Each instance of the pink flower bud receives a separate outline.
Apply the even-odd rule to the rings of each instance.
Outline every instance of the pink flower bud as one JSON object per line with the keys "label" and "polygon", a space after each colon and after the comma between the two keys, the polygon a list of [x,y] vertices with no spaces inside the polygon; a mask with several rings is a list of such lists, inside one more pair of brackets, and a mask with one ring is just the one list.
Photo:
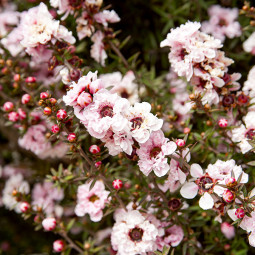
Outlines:
{"label": "pink flower bud", "polygon": [[93,154],[99,153],[101,151],[99,146],[95,145],[91,145],[89,148],[89,151]]}
{"label": "pink flower bud", "polygon": [[92,99],[93,101],[92,97],[89,93],[83,92],[82,92],[77,99],[77,104],[81,107],[85,107],[89,105],[91,102],[92,104]]}
{"label": "pink flower bud", "polygon": [[67,114],[65,110],[64,109],[60,109],[59,111],[58,109],[57,115],[56,115],[59,120],[62,120],[66,118],[67,116]]}
{"label": "pink flower bud", "polygon": [[56,252],[62,252],[64,249],[64,241],[62,240],[56,240],[55,242],[54,240],[53,246],[53,250]]}
{"label": "pink flower bud", "polygon": [[15,74],[13,78],[15,82],[16,82],[20,81],[20,74]]}
{"label": "pink flower bud", "polygon": [[189,129],[191,128],[185,127],[183,132],[185,133],[183,134],[187,134],[190,133],[191,130]]}
{"label": "pink flower bud", "polygon": [[20,204],[20,208],[21,212],[25,213],[26,212],[30,209],[30,204],[27,202],[21,202]]}
{"label": "pink flower bud", "polygon": [[52,111],[50,107],[45,107],[43,113],[44,111],[44,114],[49,116],[50,114],[51,116]]}
{"label": "pink flower bud", "polygon": [[55,105],[57,101],[55,98],[50,98],[50,103],[53,105]]}
{"label": "pink flower bud", "polygon": [[102,162],[100,161],[99,161],[95,163],[95,167],[99,168],[101,166]]}
{"label": "pink flower bud", "polygon": [[43,228],[47,231],[51,231],[55,229],[56,225],[56,219],[52,217],[51,217],[44,219],[42,222]]}
{"label": "pink flower bud", "polygon": [[81,71],[77,69],[73,69],[71,70],[69,75],[71,80],[74,81],[78,81],[81,76]]}
{"label": "pink flower bud", "polygon": [[74,142],[76,139],[76,134],[75,133],[71,133],[67,135],[69,136],[67,138],[69,142]]}
{"label": "pink flower bud", "polygon": [[15,105],[11,102],[5,102],[3,106],[4,111],[9,112],[13,110],[14,106]]}
{"label": "pink flower bud", "polygon": [[235,212],[235,216],[239,219],[241,219],[245,216],[245,212],[243,208],[237,208]]}
{"label": "pink flower bud", "polygon": [[19,114],[16,112],[10,112],[8,115],[8,117],[9,121],[16,122],[19,120]]}
{"label": "pink flower bud", "polygon": [[123,185],[123,182],[119,179],[117,179],[113,181],[112,184],[113,188],[117,190],[121,189]]}
{"label": "pink flower bud", "polygon": [[57,134],[55,133],[59,133],[60,129],[60,127],[56,124],[52,126],[51,129],[52,133]]}
{"label": "pink flower bud", "polygon": [[27,77],[25,80],[26,83],[32,83],[36,82],[36,77]]}
{"label": "pink flower bud", "polygon": [[227,190],[224,190],[222,197],[225,202],[229,203],[233,201],[235,197],[234,195],[230,190],[226,189]]}
{"label": "pink flower bud", "polygon": [[228,126],[228,122],[227,119],[223,118],[219,119],[218,123],[219,127],[224,128],[226,128]]}
{"label": "pink flower bud", "polygon": [[235,230],[234,226],[233,226],[227,222],[223,222],[221,225],[221,231],[227,239],[231,239],[234,238],[235,234]]}
{"label": "pink flower bud", "polygon": [[230,177],[226,179],[225,182],[226,185],[232,187],[238,184],[237,183],[237,182],[235,178],[231,177]]}
{"label": "pink flower bud", "polygon": [[43,99],[47,99],[49,96],[50,95],[46,92],[41,92],[40,94],[40,98]]}
{"label": "pink flower bud", "polygon": [[18,111],[19,116],[20,120],[24,120],[26,117],[26,113],[23,109],[19,108]]}
{"label": "pink flower bud", "polygon": [[185,140],[181,139],[177,139],[176,142],[177,146],[180,147],[184,147],[185,145]]}
{"label": "pink flower bud", "polygon": [[31,98],[32,97],[28,94],[24,94],[21,99],[22,104],[26,104],[30,102]]}

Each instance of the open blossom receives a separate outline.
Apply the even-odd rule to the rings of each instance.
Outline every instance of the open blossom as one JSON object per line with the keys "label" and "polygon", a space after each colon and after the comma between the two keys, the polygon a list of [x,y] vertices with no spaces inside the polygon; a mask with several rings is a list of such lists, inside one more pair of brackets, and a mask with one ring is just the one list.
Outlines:
{"label": "open blossom", "polygon": [[184,233],[182,227],[178,226],[179,225],[174,225],[170,227],[166,227],[170,224],[169,223],[163,222],[162,225],[165,229],[165,234],[162,236],[157,238],[157,243],[158,249],[162,251],[164,246],[170,247],[168,246],[174,247],[178,246],[181,242],[184,237]]}
{"label": "open blossom", "polygon": [[248,177],[249,177],[247,173],[243,172],[242,167],[235,164],[235,162],[233,159],[226,161],[217,160],[215,164],[209,164],[206,170],[206,171],[212,178],[217,179],[217,183],[215,186],[214,187],[214,191],[218,196],[222,197],[223,194],[227,189],[217,184],[220,184],[222,185],[226,184],[226,180],[228,180],[232,175],[233,174],[235,179],[238,180],[238,179],[241,175],[240,183],[247,183],[248,181]]}
{"label": "open blossom", "polygon": [[47,129],[45,125],[41,124],[37,124],[30,127],[29,128],[22,138],[19,138],[18,142],[21,147],[27,150],[31,150],[34,153],[39,157],[42,158],[51,157],[55,157],[60,158],[64,156],[68,148],[68,146],[62,143],[55,144],[53,147],[50,142],[46,139],[45,134]]}
{"label": "open blossom", "polygon": [[92,221],[97,222],[101,220],[103,216],[103,211],[102,211],[105,207],[105,205],[108,200],[108,196],[110,192],[105,190],[105,187],[102,181],[96,181],[96,182],[92,189],[90,189],[91,182],[81,185],[78,187],[77,198],[77,204],[75,208],[75,214],[80,217],[81,217],[88,213]]}
{"label": "open blossom", "polygon": [[193,67],[194,63],[198,63],[203,62],[206,58],[210,59],[216,57],[216,49],[220,48],[221,44],[219,40],[216,40],[209,36],[200,32],[199,30],[201,26],[201,24],[197,22],[187,22],[186,24],[182,25],[178,28],[174,29],[167,35],[167,39],[161,42],[161,47],[167,46],[171,48],[169,55],[169,59],[172,65],[173,70],[180,76],[185,76],[187,79],[189,81],[193,74]]}
{"label": "open blossom", "polygon": [[125,152],[126,154],[131,155],[133,148],[132,146],[134,143],[133,139],[132,134],[128,126],[125,126],[122,130],[113,132],[114,131],[109,130],[106,134],[102,139],[103,142],[105,142],[105,144],[104,146],[108,148],[109,152],[109,154],[113,156],[117,155],[121,152]]}
{"label": "open blossom", "polygon": [[108,26],[108,23],[115,23],[120,21],[120,19],[116,12],[114,10],[108,11],[110,10],[104,10],[101,12],[99,12],[94,15],[93,16],[86,11],[83,11],[80,17],[76,20],[77,24],[77,33],[80,40],[88,36],[89,38],[95,31],[95,23],[99,23],[106,27]]}
{"label": "open blossom", "polygon": [[181,195],[185,198],[190,199],[194,198],[197,194],[198,192],[202,195],[200,199],[199,200],[199,205],[202,209],[206,210],[212,208],[214,204],[214,200],[212,196],[210,195],[213,193],[213,189],[216,182],[216,180],[211,177],[208,173],[203,173],[203,171],[200,165],[196,164],[192,164],[190,169],[190,173],[192,177],[196,178],[194,182],[190,181],[191,182],[186,182],[182,187],[180,191]]}
{"label": "open blossom", "polygon": [[103,82],[105,86],[105,88],[111,88],[109,92],[115,93],[124,98],[128,99],[131,104],[133,104],[139,101],[138,90],[138,85],[134,82],[135,78],[133,71],[128,71],[124,76],[119,72],[110,73],[101,75],[100,76],[99,78],[102,79]]}
{"label": "open blossom", "polygon": [[104,87],[102,81],[99,79],[97,79],[97,72],[94,73],[90,72],[85,76],[82,76],[78,81],[77,83],[73,82],[70,86],[70,90],[68,90],[66,95],[62,97],[66,105],[73,106],[74,108],[74,112],[77,117],[80,118],[82,114],[82,110],[91,103],[92,103],[92,95],[99,90]]}
{"label": "open blossom", "polygon": [[253,111],[249,111],[246,116],[243,117],[244,124],[242,124],[238,127],[232,130],[232,141],[238,143],[238,145],[240,148],[242,153],[244,154],[251,150],[253,148],[251,144],[250,145],[249,140],[252,140],[255,134],[254,132],[255,128],[254,117],[255,119],[255,112]]}
{"label": "open blossom", "polygon": [[39,207],[42,208],[42,209],[47,216],[52,216],[55,214],[53,213],[57,211],[56,201],[60,201],[64,198],[64,194],[63,190],[56,187],[54,187],[53,183],[49,182],[43,182],[42,184],[40,183],[35,184],[35,185],[32,191],[32,204],[35,209]]}
{"label": "open blossom", "polygon": [[108,90],[102,89],[94,95],[93,103],[85,108],[81,117],[81,121],[85,126],[90,134],[91,135],[99,139],[103,138],[110,129],[117,132],[123,130],[127,125],[127,119],[123,116],[122,112],[129,107],[129,103],[127,99],[121,98],[116,94],[111,94]]}
{"label": "open blossom", "polygon": [[140,149],[137,150],[137,154],[139,158],[138,164],[141,171],[142,171],[147,177],[152,170],[153,170],[155,174],[159,177],[164,176],[169,171],[170,167],[167,161],[168,161],[166,156],[174,153],[177,147],[176,143],[172,142],[173,141],[169,142],[169,139],[165,138],[164,133],[160,130],[151,133],[149,140],[142,144],[140,144]]}
{"label": "open blossom", "polygon": [[36,7],[29,9],[28,11],[21,14],[21,20],[20,24],[18,28],[22,31],[22,35],[23,37],[20,43],[23,47],[27,48],[28,51],[42,44],[43,45],[49,42],[55,43],[57,39],[58,40],[63,40],[71,44],[75,43],[75,39],[72,35],[72,33],[68,31],[65,27],[59,24],[59,21],[54,20],[47,7],[44,3],[40,3],[40,5]]}
{"label": "open blossom", "polygon": [[225,39],[225,37],[232,38],[240,36],[242,32],[241,27],[238,21],[235,20],[238,18],[238,9],[236,8],[231,9],[229,8],[224,8],[218,5],[213,5],[208,9],[209,17],[210,15],[210,20],[202,23],[202,31],[206,33],[212,34],[215,38],[219,39],[223,42]]}
{"label": "open blossom", "polygon": [[141,143],[145,143],[149,138],[152,131],[157,131],[161,128],[163,124],[163,120],[158,118],[150,112],[151,110],[151,106],[150,104],[146,102],[141,102],[143,103],[136,103],[127,110],[125,114],[129,122],[129,126],[131,130],[133,138],[135,138],[137,142]]}
{"label": "open blossom", "polygon": [[98,30],[91,38],[92,42],[94,43],[91,47],[91,49],[90,53],[92,58],[94,59],[103,66],[105,66],[105,60],[107,57],[103,40],[105,36],[104,35],[101,31]]}
{"label": "open blossom", "polygon": [[255,32],[253,32],[247,40],[243,43],[243,47],[245,51],[250,53],[254,55],[255,55]]}
{"label": "open blossom", "polygon": [[17,202],[14,196],[13,195],[13,191],[16,190],[16,191],[21,193],[28,194],[30,189],[29,186],[28,182],[23,179],[23,175],[20,173],[13,175],[6,181],[5,186],[2,193],[2,202],[5,206],[7,208],[10,210],[15,209],[16,212],[19,213],[21,212],[20,207],[20,202]]}
{"label": "open blossom", "polygon": [[231,86],[232,90],[240,88],[238,83],[236,83],[237,75],[232,75],[227,74],[228,69],[227,67],[233,63],[232,59],[227,58],[223,52],[218,49],[222,47],[221,41],[199,31],[201,24],[197,22],[188,22],[175,29],[172,29],[165,40],[161,42],[161,47],[167,46],[170,47],[169,60],[174,71],[180,76],[184,76],[195,88],[195,92],[202,95],[202,104],[217,104],[219,101],[219,97],[217,89],[226,86]]}
{"label": "open blossom", "polygon": [[127,212],[123,211],[116,216],[116,222],[112,228],[111,239],[111,243],[113,248],[117,253],[119,255],[130,255],[139,254],[144,255],[148,252],[152,252],[157,249],[156,240],[159,233],[157,229],[154,224],[150,223],[140,212],[136,210],[132,210]]}

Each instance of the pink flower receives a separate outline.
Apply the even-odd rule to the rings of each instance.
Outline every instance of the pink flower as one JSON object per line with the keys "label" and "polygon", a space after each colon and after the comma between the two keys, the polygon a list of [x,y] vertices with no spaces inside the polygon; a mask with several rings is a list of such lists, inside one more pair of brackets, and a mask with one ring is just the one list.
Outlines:
{"label": "pink flower", "polygon": [[227,222],[223,222],[221,225],[221,231],[227,239],[233,239],[235,235],[235,230],[234,226],[233,226]]}
{"label": "pink flower", "polygon": [[101,79],[105,86],[105,88],[112,87],[110,91],[110,92],[115,93],[124,98],[128,99],[131,104],[133,104],[139,101],[138,89],[138,85],[134,82],[135,78],[133,71],[128,71],[124,76],[119,72],[110,73],[106,74],[100,75],[100,79]]}
{"label": "pink flower", "polygon": [[142,171],[147,177],[152,170],[153,170],[155,174],[159,177],[164,176],[169,171],[170,167],[165,156],[170,155],[174,153],[177,147],[177,145],[173,142],[169,142],[169,139],[165,138],[164,134],[160,129],[159,131],[153,132],[151,134],[149,140],[142,144],[140,144],[140,149],[137,150],[137,154],[139,158],[138,164],[141,171]]}
{"label": "pink flower", "polygon": [[104,37],[105,37],[103,33],[99,30],[91,37],[91,39],[94,44],[92,45],[90,53],[92,58],[93,58],[99,63],[103,66],[105,66],[105,60],[107,57],[106,50],[105,52],[105,47],[103,41]]}
{"label": "pink flower", "polygon": [[75,214],[80,217],[81,217],[88,213],[92,221],[97,222],[101,220],[103,216],[103,210],[108,200],[108,196],[110,192],[105,190],[105,187],[102,181],[96,181],[95,185],[90,189],[91,182],[81,185],[78,187],[77,198],[77,204],[75,208]]}
{"label": "pink flower", "polygon": [[202,195],[199,201],[199,205],[202,209],[206,210],[212,208],[214,204],[214,200],[212,196],[211,197],[211,193],[213,193],[213,189],[216,182],[211,176],[206,173],[204,174],[202,169],[200,165],[196,164],[192,164],[190,169],[190,173],[192,177],[196,178],[194,182],[186,182],[182,187],[180,191],[181,195],[185,198],[189,199],[193,199],[197,194],[198,192]]}
{"label": "pink flower", "polygon": [[232,38],[240,36],[242,32],[241,27],[238,21],[235,20],[238,18],[238,9],[236,8],[231,9],[229,8],[224,8],[218,5],[213,5],[208,9],[209,17],[210,15],[210,20],[202,23],[202,31],[206,33],[212,34],[215,38],[219,39],[223,42],[225,39],[225,37]]}
{"label": "pink flower", "polygon": [[111,243],[114,250],[118,252],[117,254],[122,255],[147,254],[145,253],[149,252],[154,252],[157,248],[156,243],[156,239],[158,235],[158,230],[154,224],[150,223],[150,221],[145,218],[139,211],[135,210],[129,211],[127,212],[123,210],[119,212],[116,216],[116,222],[112,228],[111,239]]}
{"label": "pink flower", "polygon": [[150,104],[146,102],[141,102],[143,103],[136,103],[127,110],[126,109],[125,115],[129,122],[129,127],[132,133],[133,138],[135,138],[137,142],[141,143],[145,143],[149,138],[152,131],[157,131],[161,128],[163,124],[163,120],[158,118],[150,112],[151,110],[151,106]]}
{"label": "pink flower", "polygon": [[48,143],[45,137],[46,128],[44,125],[40,124],[36,125],[34,125],[29,128],[22,138],[20,138],[18,142],[21,147],[27,149],[25,150],[30,150],[38,156],[45,151],[50,149],[50,143]]}
{"label": "pink flower", "polygon": [[82,113],[84,108],[88,106],[92,101],[92,95],[104,87],[104,86],[101,80],[97,78],[97,72],[94,73],[90,72],[85,76],[82,76],[78,81],[77,83],[73,82],[70,86],[70,89],[64,97],[63,95],[63,101],[64,101],[66,105],[73,106],[74,108],[74,112],[78,118],[81,118]]}
{"label": "pink flower", "polygon": [[162,237],[158,237],[157,241],[158,247],[162,252],[164,246],[168,246],[175,247],[179,245],[182,240],[184,236],[184,234],[183,230],[180,226],[176,225],[174,225],[168,228],[166,228],[169,224],[170,223],[163,222],[162,225],[165,229],[165,233]]}
{"label": "pink flower", "polygon": [[122,114],[125,109],[129,108],[129,104],[128,100],[121,98],[116,94],[112,94],[108,91],[102,88],[100,91],[94,94],[93,103],[86,107],[80,117],[81,121],[85,126],[90,134],[91,135],[101,140],[111,128],[115,132],[119,132],[123,130],[127,125],[128,121]]}
{"label": "pink flower", "polygon": [[49,42],[55,43],[57,39],[58,40],[64,40],[72,44],[75,43],[75,39],[72,35],[72,33],[68,31],[65,27],[59,24],[59,21],[54,20],[47,7],[44,3],[40,3],[40,5],[36,7],[30,8],[27,12],[23,12],[21,16],[21,21],[19,27],[18,27],[22,32],[23,39],[20,42],[23,47],[27,48],[28,52],[31,48],[35,48],[41,44],[45,44]]}
{"label": "pink flower", "polygon": [[117,13],[113,10],[109,11],[110,10],[103,10],[103,11],[98,13],[94,15],[94,18],[97,23],[101,23],[102,24],[106,27],[108,26],[108,23],[115,23],[120,21],[120,19]]}
{"label": "pink flower", "polygon": [[39,183],[35,184],[35,185],[32,192],[32,204],[36,210],[37,207],[43,208],[42,209],[47,216],[51,216],[54,214],[55,208],[55,204],[57,201],[61,201],[64,197],[64,195],[63,190],[58,188],[54,187],[53,183],[47,182],[45,182],[41,184]]}

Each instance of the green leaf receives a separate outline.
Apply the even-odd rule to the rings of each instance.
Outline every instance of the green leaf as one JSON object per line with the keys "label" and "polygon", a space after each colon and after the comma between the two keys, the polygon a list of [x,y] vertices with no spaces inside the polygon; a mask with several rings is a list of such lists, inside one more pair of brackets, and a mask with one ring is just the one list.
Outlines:
{"label": "green leaf", "polygon": [[69,232],[69,231],[72,227],[75,222],[75,219],[71,219],[73,220],[70,220],[66,228],[67,232]]}

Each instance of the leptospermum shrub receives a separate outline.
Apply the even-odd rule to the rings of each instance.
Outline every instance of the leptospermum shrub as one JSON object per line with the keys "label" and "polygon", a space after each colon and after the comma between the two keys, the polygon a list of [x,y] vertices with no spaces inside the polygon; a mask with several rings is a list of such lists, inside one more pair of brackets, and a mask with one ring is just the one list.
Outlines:
{"label": "leptospermum shrub", "polygon": [[170,0],[143,1],[91,0],[9,1],[1,1],[0,26],[0,102],[1,106],[0,133],[1,142],[0,171],[0,253],[7,254],[104,254],[132,255],[203,254],[253,254],[255,245],[255,186],[254,181],[255,153],[255,10],[251,3],[234,1],[176,1]]}

